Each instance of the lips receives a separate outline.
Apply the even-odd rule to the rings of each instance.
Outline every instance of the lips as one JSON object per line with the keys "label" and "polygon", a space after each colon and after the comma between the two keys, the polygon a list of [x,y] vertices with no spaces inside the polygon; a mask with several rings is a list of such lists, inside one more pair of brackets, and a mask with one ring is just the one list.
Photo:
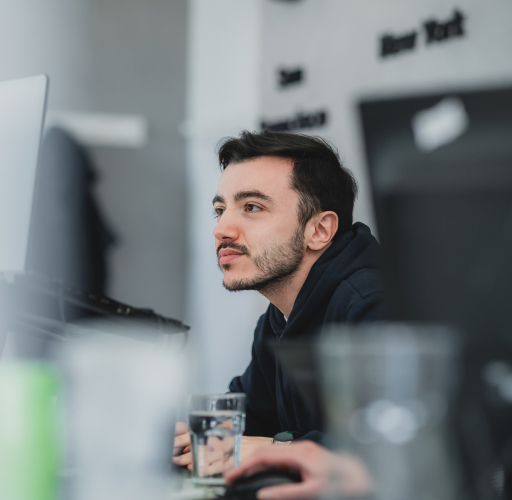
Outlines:
{"label": "lips", "polygon": [[226,249],[221,249],[218,254],[219,256],[219,264],[225,264],[229,263],[238,258],[244,255],[243,253],[237,251],[230,248],[224,248]]}

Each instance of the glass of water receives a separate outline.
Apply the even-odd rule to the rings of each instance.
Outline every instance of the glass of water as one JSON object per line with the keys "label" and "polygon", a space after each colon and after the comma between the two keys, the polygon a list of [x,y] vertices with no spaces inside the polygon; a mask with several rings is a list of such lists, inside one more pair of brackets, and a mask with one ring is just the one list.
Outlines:
{"label": "glass of water", "polygon": [[245,428],[245,394],[239,393],[191,395],[189,399],[189,429],[191,437],[193,465],[192,478],[194,483],[198,485],[216,486],[224,484],[223,474],[240,463],[241,443],[241,438]]}

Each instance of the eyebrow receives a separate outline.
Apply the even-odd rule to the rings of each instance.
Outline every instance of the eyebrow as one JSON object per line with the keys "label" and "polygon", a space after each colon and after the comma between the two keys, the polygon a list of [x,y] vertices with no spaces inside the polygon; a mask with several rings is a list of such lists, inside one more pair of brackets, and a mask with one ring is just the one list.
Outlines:
{"label": "eyebrow", "polygon": [[219,195],[217,195],[213,198],[212,203],[214,206],[215,204],[216,203],[225,203],[225,201],[223,197]]}
{"label": "eyebrow", "polygon": [[258,190],[253,190],[255,191],[240,191],[235,194],[233,198],[235,202],[238,202],[244,199],[249,198],[256,198],[272,203],[272,198]]}
{"label": "eyebrow", "polygon": [[[271,204],[273,201],[271,197],[257,190],[253,191],[238,191],[233,197],[233,201],[238,202],[247,198],[257,198],[265,201]],[[225,203],[225,199],[220,195],[216,195],[213,199],[212,203]]]}

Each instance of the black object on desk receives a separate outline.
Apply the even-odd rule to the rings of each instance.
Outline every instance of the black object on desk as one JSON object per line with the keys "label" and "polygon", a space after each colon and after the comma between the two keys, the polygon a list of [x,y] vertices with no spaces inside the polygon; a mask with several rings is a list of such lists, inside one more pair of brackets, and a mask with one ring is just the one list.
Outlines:
{"label": "black object on desk", "polygon": [[280,485],[297,483],[301,481],[301,477],[299,474],[285,471],[278,469],[268,469],[249,476],[239,478],[231,485],[227,487],[223,498],[234,500],[254,500],[258,491],[263,488]]}
{"label": "black object on desk", "polygon": [[187,333],[189,327],[177,320],[164,317],[147,308],[139,308],[116,301],[103,295],[89,293],[67,285],[60,280],[54,280],[41,276],[26,274],[12,275],[0,274],[0,353],[3,346],[7,332],[32,336],[54,341],[69,340],[68,325],[86,324],[88,330],[94,330],[95,323],[89,320],[100,320],[101,332],[126,332],[126,335],[131,336],[131,330],[120,328],[125,325],[143,326],[144,338],[138,337],[139,340],[154,342],[163,334]]}

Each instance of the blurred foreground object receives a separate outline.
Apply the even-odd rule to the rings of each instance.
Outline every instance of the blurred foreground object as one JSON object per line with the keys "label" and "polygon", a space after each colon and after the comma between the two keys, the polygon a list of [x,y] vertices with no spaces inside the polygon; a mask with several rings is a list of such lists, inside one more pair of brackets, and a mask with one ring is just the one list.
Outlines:
{"label": "blurred foreground object", "polygon": [[382,249],[386,296],[385,307],[386,319],[393,321],[427,321],[453,324],[464,334],[465,348],[463,355],[461,393],[457,402],[458,430],[466,472],[476,496],[487,499],[494,487],[496,494],[512,495],[512,399],[503,396],[502,383],[489,382],[488,374],[500,365],[508,372],[512,363],[512,344],[509,337],[512,324],[512,162],[512,87],[457,91],[453,89],[433,94],[363,100],[360,105],[366,152]]}
{"label": "blurred foreground object", "polygon": [[327,414],[332,445],[336,449],[353,453],[362,458],[375,482],[376,497],[380,500],[403,500],[415,498],[430,498],[438,500],[452,500],[463,497],[456,452],[449,426],[458,366],[458,346],[455,334],[446,328],[395,324],[377,324],[333,330],[320,347],[320,364],[322,371]]}
{"label": "blurred foreground object", "polygon": [[71,500],[140,500],[159,500],[166,497],[171,487],[171,459],[175,420],[174,411],[187,387],[184,357],[174,350],[159,348],[155,345],[118,336],[104,335],[92,335],[82,340],[63,344],[59,352],[64,369],[67,433],[69,442],[67,469],[71,478],[67,488]]}
{"label": "blurred foreground object", "polygon": [[0,499],[5,500],[55,500],[58,496],[58,488],[57,475],[60,470],[61,449],[60,420],[61,416],[59,410],[60,381],[55,371],[47,365],[32,363],[6,364],[0,368]]}

